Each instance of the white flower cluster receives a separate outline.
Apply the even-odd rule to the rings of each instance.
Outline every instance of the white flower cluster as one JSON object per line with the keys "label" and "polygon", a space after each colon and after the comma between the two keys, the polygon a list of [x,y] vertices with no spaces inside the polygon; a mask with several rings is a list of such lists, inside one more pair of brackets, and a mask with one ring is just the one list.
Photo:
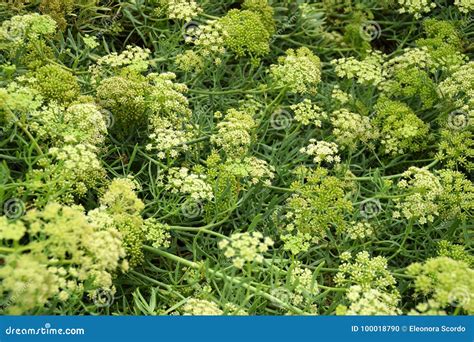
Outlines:
{"label": "white flower cluster", "polygon": [[156,155],[158,159],[165,159],[168,155],[173,158],[177,157],[181,151],[187,151],[188,147],[186,143],[191,140],[194,136],[193,132],[189,132],[175,129],[171,127],[172,126],[167,120],[160,120],[162,123],[162,127],[157,127],[158,118],[154,120],[155,125],[154,132],[149,135],[149,139],[151,142],[145,146],[146,150],[149,151],[156,150],[157,154]]}
{"label": "white flower cluster", "polygon": [[354,57],[343,58],[332,60],[331,62],[335,67],[336,75],[341,78],[354,79],[360,84],[370,85],[374,85],[376,86],[385,80],[386,74],[383,67],[384,61],[386,57],[385,55],[378,51],[372,51],[362,60],[358,60]]}
{"label": "white flower cluster", "polygon": [[103,73],[112,72],[116,72],[123,68],[139,73],[146,71],[149,66],[149,59],[151,52],[149,49],[129,45],[119,54],[113,52],[98,59],[95,65],[90,67],[94,80]]}
{"label": "white flower cluster", "polygon": [[41,15],[37,13],[33,13],[29,14],[12,16],[9,20],[4,20],[0,28],[0,50],[4,47],[4,43],[6,43],[5,47],[9,46],[9,44],[13,44],[13,46],[20,45],[26,41],[24,40],[33,40],[41,36],[54,34],[56,32],[57,24],[49,15]]}
{"label": "white flower cluster", "polygon": [[319,293],[318,283],[314,278],[313,272],[308,268],[301,266],[301,264],[297,262],[295,267],[291,269],[288,280],[290,285],[293,289],[291,299],[291,303],[296,306],[307,305],[311,304],[315,295]]}
{"label": "white flower cluster", "polygon": [[204,316],[212,316],[223,315],[224,312],[220,309],[216,303],[206,300],[194,298],[191,298],[186,301],[186,304],[182,306],[183,315]]}
{"label": "white flower cluster", "polygon": [[218,245],[219,249],[224,250],[224,254],[227,258],[231,258],[235,267],[241,269],[243,268],[246,263],[254,263],[252,262],[262,263],[264,259],[262,254],[266,252],[274,243],[272,239],[268,237],[264,237],[260,232],[253,232],[247,233],[235,233],[231,235],[230,239],[221,240]]}
{"label": "white flower cluster", "polygon": [[346,296],[347,299],[350,303],[349,307],[341,306],[336,309],[337,314],[342,315],[396,315],[401,314],[401,310],[397,308],[399,301],[398,296],[375,289],[369,289],[367,290],[358,285],[353,285],[348,290]]}
{"label": "white flower cluster", "polygon": [[349,223],[351,224],[347,227],[347,233],[350,239],[353,240],[359,240],[372,236],[374,233],[374,229],[372,225],[370,223],[366,222],[357,222],[353,221]]}
{"label": "white flower cluster", "polygon": [[302,47],[297,50],[289,49],[286,52],[286,56],[279,57],[278,60],[279,64],[270,66],[270,75],[278,87],[287,87],[290,92],[301,94],[315,94],[317,91],[317,86],[320,82],[321,78],[321,63],[319,57],[315,56],[307,47]]}
{"label": "white flower cluster", "polygon": [[166,11],[169,19],[176,19],[183,20],[187,22],[191,21],[195,17],[202,12],[202,9],[195,0],[161,0],[161,4],[166,7]]}
{"label": "white flower cluster", "polygon": [[177,56],[176,64],[184,71],[201,70],[204,65],[205,60],[212,58],[214,63],[218,66],[221,62],[221,57],[226,50],[225,47],[225,40],[228,34],[225,28],[219,20],[208,21],[207,24],[189,28],[185,35],[185,41],[188,43],[193,43],[196,47],[192,50],[188,50],[182,54]]}
{"label": "white flower cluster", "polygon": [[[435,1],[429,0],[397,0],[400,5],[403,7],[399,9],[399,13],[408,13],[413,14],[416,19],[421,18],[423,14],[431,12],[437,6]],[[470,12],[474,10],[474,2],[471,0],[454,0],[454,5],[458,8],[460,12],[468,14]]]}
{"label": "white flower cluster", "polygon": [[214,198],[212,188],[206,181],[206,176],[204,175],[192,173],[189,169],[185,167],[180,168],[170,168],[168,171],[167,181],[165,185],[165,189],[169,190],[173,193],[178,193],[188,195],[193,199],[197,201],[202,200],[211,200]]}
{"label": "white flower cluster", "polygon": [[354,285],[359,285],[364,289],[371,289],[369,288],[384,290],[388,289],[393,290],[396,282],[394,277],[392,276],[387,267],[387,259],[383,257],[379,256],[371,258],[367,251],[363,251],[358,253],[353,261],[351,253],[347,252],[342,253],[340,257],[343,262],[339,267],[339,271],[333,280],[340,286],[347,284]]}
{"label": "white flower cluster", "polygon": [[29,125],[32,131],[36,133],[40,139],[47,139],[55,145],[60,146],[65,143],[71,144],[80,143],[98,146],[103,143],[107,134],[106,118],[95,104],[91,103],[78,103],[65,108],[52,102],[50,105],[40,110],[32,111]]}
{"label": "white flower cluster", "polygon": [[[408,194],[402,201],[396,200],[398,210],[400,210],[404,217],[408,219],[416,219],[419,224],[423,224],[434,221],[435,217],[439,215],[439,206],[436,202],[437,197],[443,193],[443,187],[440,182],[439,178],[426,169],[414,167],[411,167],[403,173],[403,179],[398,182],[398,187],[405,190]],[[397,211],[393,213],[395,218],[400,217],[400,212]]]}
{"label": "white flower cluster", "polygon": [[436,7],[436,3],[431,0],[397,0],[400,5],[403,7],[399,9],[399,13],[408,13],[413,14],[416,19],[420,19],[423,13],[429,13],[432,9]]}
{"label": "white flower cluster", "polygon": [[263,181],[265,185],[270,185],[271,181],[274,177],[274,172],[275,170],[273,166],[269,166],[267,162],[252,156],[253,157],[246,157],[242,160],[232,160],[225,163],[225,169],[231,174],[244,178],[249,178],[252,184],[257,184]]}
{"label": "white flower cluster", "polygon": [[338,154],[338,146],[336,143],[323,141],[317,141],[314,139],[310,139],[310,144],[306,147],[301,148],[300,152],[314,157],[313,161],[318,164],[321,164],[322,162],[333,163],[339,163],[341,160]]}
{"label": "white flower cluster", "polygon": [[294,113],[295,120],[299,122],[304,125],[308,125],[312,124],[320,128],[322,124],[321,120],[327,119],[327,115],[319,106],[308,99],[304,99],[303,101],[297,104],[290,106]]}
{"label": "white flower cluster", "polygon": [[186,143],[194,138],[194,128],[189,122],[192,112],[189,107],[189,102],[184,94],[187,90],[187,86],[181,83],[176,83],[172,81],[177,77],[174,73],[153,74],[148,74],[148,78],[151,82],[152,86],[150,95],[153,100],[149,102],[149,107],[154,113],[149,119],[149,126],[151,133],[149,137],[151,141],[146,147],[147,150],[156,150],[159,159],[163,159],[168,156],[175,157],[182,151],[188,150]]}
{"label": "white flower cluster", "polygon": [[474,61],[470,61],[462,66],[455,72],[445,80],[439,84],[438,89],[441,96],[450,101],[456,106],[459,111],[467,116],[466,120],[474,120]]}
{"label": "white flower cluster", "polygon": [[333,89],[332,91],[331,98],[336,102],[341,105],[345,105],[347,103],[351,100],[352,100],[352,95],[349,94],[343,91],[339,88],[339,85],[336,85]]}
{"label": "white flower cluster", "polygon": [[[218,123],[217,126],[218,132],[211,137],[211,142],[219,146],[229,155],[233,156],[240,155],[246,152],[251,143],[252,133],[256,125],[256,124],[251,114],[241,110],[232,109],[227,110],[224,120]],[[217,112],[218,116],[220,116],[220,112]]]}
{"label": "white flower cluster", "polygon": [[168,248],[170,245],[170,241],[171,236],[169,232],[169,226],[165,224],[161,223],[157,220],[153,218],[150,218],[143,221],[142,229],[144,233],[145,240],[151,243],[151,246],[157,248]]}
{"label": "white flower cluster", "polygon": [[349,308],[344,305],[340,305],[337,309],[338,314],[380,315],[397,314],[402,313],[396,308],[401,297],[395,287],[396,281],[387,268],[387,260],[383,257],[377,257],[371,258],[368,252],[364,251],[358,253],[352,263],[352,255],[348,252],[342,253],[340,257],[343,262],[339,267],[339,271],[334,279],[335,283],[339,286],[350,285],[345,297],[349,303]]}
{"label": "white flower cluster", "polygon": [[468,14],[470,12],[474,11],[474,1],[470,0],[454,0],[454,5],[457,6],[460,12]]}
{"label": "white flower cluster", "polygon": [[339,146],[343,148],[355,149],[359,141],[365,144],[372,140],[376,139],[378,135],[371,123],[369,117],[350,112],[350,111],[342,107],[341,109],[334,111],[331,116],[331,122],[333,126],[333,133]]}

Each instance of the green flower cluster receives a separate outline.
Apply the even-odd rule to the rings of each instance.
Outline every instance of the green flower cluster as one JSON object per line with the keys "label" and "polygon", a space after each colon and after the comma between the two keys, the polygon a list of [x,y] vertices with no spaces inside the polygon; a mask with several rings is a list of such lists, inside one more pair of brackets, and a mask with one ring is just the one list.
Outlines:
{"label": "green flower cluster", "polygon": [[418,118],[411,108],[402,102],[390,100],[385,97],[381,97],[378,101],[375,107],[376,113],[372,123],[378,128],[380,135],[381,148],[383,153],[395,155],[405,153],[409,151],[415,152],[421,150],[426,145],[429,129],[428,125]]}
{"label": "green flower cluster", "polygon": [[[65,206],[55,203],[50,203],[42,210],[34,209],[28,212],[19,221],[10,221],[4,217],[0,217],[0,241],[12,246],[5,259],[5,265],[0,268],[0,293],[7,298],[14,298],[6,308],[9,314],[18,314],[36,311],[41,312],[51,299],[56,298],[62,302],[73,301],[81,298],[83,293],[91,293],[96,289],[113,289],[112,279],[116,271],[120,266],[125,255],[121,234],[113,226],[97,224],[93,214],[90,218],[80,206]],[[26,239],[27,244],[23,245]]]}
{"label": "green flower cluster", "polygon": [[235,233],[231,235],[230,239],[224,239],[219,242],[219,249],[224,249],[224,254],[227,258],[231,258],[235,267],[241,269],[247,264],[250,264],[255,262],[262,263],[264,259],[263,254],[268,251],[269,247],[273,246],[274,243],[272,239],[268,237],[264,237],[260,232],[247,233]]}
{"label": "green flower cluster", "polygon": [[442,256],[426,260],[424,263],[413,263],[407,269],[407,274],[415,277],[414,286],[416,293],[425,296],[430,296],[429,304],[431,308],[442,309],[452,307],[456,307],[463,310],[468,314],[474,313],[474,303],[470,298],[474,290],[474,270],[470,268],[467,263]]}
{"label": "green flower cluster", "polygon": [[345,218],[345,214],[352,212],[352,203],[345,198],[346,192],[346,184],[335,176],[329,176],[328,170],[323,168],[318,168],[314,170],[303,169],[299,170],[301,181],[292,183],[291,187],[295,192],[286,202],[283,215],[283,220],[285,223],[282,227],[281,239],[285,242],[285,249],[291,251],[294,255],[307,249],[311,243],[318,243],[327,236],[328,232],[331,228],[335,228],[337,232],[342,232],[346,229],[347,225]]}
{"label": "green flower cluster", "polygon": [[285,56],[278,57],[278,64],[270,66],[270,74],[277,87],[287,88],[291,92],[299,94],[308,94],[313,95],[317,93],[317,87],[321,79],[321,62],[319,57],[315,56],[311,50],[305,47],[303,47],[296,50],[292,49],[288,49]]}
{"label": "green flower cluster", "polygon": [[358,253],[354,259],[349,252],[344,252],[340,257],[343,262],[339,267],[339,271],[334,279],[335,283],[339,286],[350,286],[346,295],[346,299],[350,306],[340,305],[337,310],[337,314],[360,315],[392,315],[399,314],[400,310],[397,308],[400,296],[395,286],[396,281],[387,268],[387,260],[383,257],[379,256],[371,258],[368,252],[364,251]]}

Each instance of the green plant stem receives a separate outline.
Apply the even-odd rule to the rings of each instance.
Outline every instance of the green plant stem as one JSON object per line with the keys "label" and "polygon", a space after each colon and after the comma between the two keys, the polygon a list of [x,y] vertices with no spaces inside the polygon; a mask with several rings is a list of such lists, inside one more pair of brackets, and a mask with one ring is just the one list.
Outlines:
{"label": "green plant stem", "polygon": [[[274,296],[258,289],[253,286],[246,283],[241,279],[237,277],[231,277],[213,269],[207,268],[206,271],[220,279],[226,279],[235,284],[241,286],[245,288],[249,291],[261,296],[270,301],[277,304],[282,307],[298,314],[303,314],[304,312],[302,310],[282,301]],[[199,270],[203,267],[199,264],[185,259],[164,251],[148,246],[144,246],[145,250],[152,253],[172,260],[176,262],[181,263],[189,267]]]}

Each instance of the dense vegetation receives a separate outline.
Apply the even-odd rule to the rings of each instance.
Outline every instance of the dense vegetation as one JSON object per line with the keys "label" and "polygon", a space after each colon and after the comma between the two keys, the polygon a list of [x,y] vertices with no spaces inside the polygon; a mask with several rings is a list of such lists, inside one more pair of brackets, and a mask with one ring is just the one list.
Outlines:
{"label": "dense vegetation", "polygon": [[474,49],[474,0],[324,0],[320,1],[114,0],[3,0],[0,7],[0,288],[1,312],[7,314],[248,315],[329,314],[474,314],[473,187]]}

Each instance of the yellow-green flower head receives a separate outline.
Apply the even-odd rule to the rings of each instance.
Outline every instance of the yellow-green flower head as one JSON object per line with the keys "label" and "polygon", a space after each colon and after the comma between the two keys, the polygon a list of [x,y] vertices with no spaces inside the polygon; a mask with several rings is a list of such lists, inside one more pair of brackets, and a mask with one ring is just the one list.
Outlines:
{"label": "yellow-green flower head", "polygon": [[182,306],[183,315],[204,316],[210,316],[223,315],[223,312],[216,303],[207,300],[194,298],[191,298],[187,300],[186,304]]}
{"label": "yellow-green flower head", "polygon": [[429,296],[440,308],[460,307],[468,314],[474,314],[474,302],[471,297],[474,292],[474,270],[470,268],[467,263],[442,256],[429,259],[423,263],[414,263],[407,267],[407,274],[416,277],[414,281],[415,291],[425,296]]}
{"label": "yellow-green flower head", "polygon": [[160,5],[163,7],[156,10],[160,12],[164,9],[169,19],[174,19],[183,20],[187,22],[191,21],[195,17],[202,12],[202,9],[195,0],[160,0]]}
{"label": "yellow-green flower head", "polygon": [[269,44],[270,34],[265,25],[258,14],[249,10],[244,10],[232,9],[224,17],[220,19],[220,22],[227,34],[224,39],[225,44],[227,48],[235,53],[239,56],[248,55],[255,57],[267,54],[270,50]]}
{"label": "yellow-green flower head", "polygon": [[429,129],[428,125],[418,118],[411,108],[401,102],[389,100],[387,97],[380,97],[375,107],[376,115],[373,122],[380,132],[380,139],[382,147],[382,151],[387,154],[396,155],[405,153],[409,151],[418,151],[424,147],[427,143],[426,139],[428,134]]}
{"label": "yellow-green flower head", "polygon": [[398,0],[398,3],[403,7],[399,9],[400,14],[401,13],[408,13],[413,14],[416,19],[421,18],[422,14],[429,13],[432,9],[436,7],[436,3],[431,0]]}
{"label": "yellow-green flower head", "polygon": [[366,57],[361,60],[359,60],[354,57],[343,58],[332,60],[331,62],[335,67],[335,72],[339,78],[355,79],[359,84],[374,85],[376,86],[385,80],[386,74],[383,68],[384,60],[387,57],[378,51],[371,51]]}
{"label": "yellow-green flower head", "polygon": [[141,216],[141,212],[144,208],[144,204],[137,196],[135,192],[138,186],[132,179],[126,178],[117,178],[112,181],[108,189],[100,199],[101,209],[111,216],[113,220],[113,224],[122,235],[123,244],[131,267],[138,265],[143,261],[143,255],[142,246],[146,238],[146,234],[149,227],[143,227],[144,221]]}
{"label": "yellow-green flower head", "polygon": [[267,0],[245,0],[242,4],[242,9],[252,11],[258,14],[267,31],[268,31],[270,35],[273,35],[275,31],[275,22],[273,17],[274,13],[274,10],[272,6],[270,6]]}
{"label": "yellow-green flower head", "polygon": [[13,16],[8,20],[3,21],[0,27],[0,50],[4,47],[8,47],[11,45],[20,45],[24,43],[28,40],[34,40],[42,36],[50,35],[56,33],[56,23],[49,15],[41,15],[37,13]]}
{"label": "yellow-green flower head", "polygon": [[24,118],[29,113],[33,112],[41,106],[42,102],[42,98],[36,90],[26,86],[21,86],[15,82],[11,82],[5,87],[0,88],[0,121],[1,125],[10,126],[15,118]]}
{"label": "yellow-green flower head", "polygon": [[224,251],[224,255],[232,260],[235,267],[241,269],[247,264],[254,263],[252,262],[262,263],[264,259],[263,254],[274,244],[273,240],[268,237],[264,237],[260,232],[253,232],[237,233],[232,234],[229,240],[221,240],[218,247]]}
{"label": "yellow-green flower head", "polygon": [[270,74],[277,87],[287,87],[290,92],[301,94],[317,94],[317,87],[321,79],[321,63],[319,57],[315,56],[308,48],[303,47],[296,50],[290,49],[286,50],[286,56],[278,57],[278,65],[270,65]]}
{"label": "yellow-green flower head", "polygon": [[349,252],[344,252],[341,256],[342,263],[339,267],[339,271],[334,280],[338,286],[351,285],[358,285],[363,289],[377,289],[386,292],[396,292],[395,286],[396,282],[387,267],[387,259],[381,256],[371,257],[367,251],[364,251],[357,254],[354,259]]}
{"label": "yellow-green flower head", "polygon": [[[101,224],[104,220],[95,220],[96,215],[86,216],[82,207],[76,206],[66,206],[55,203],[48,203],[43,210],[34,209],[26,213],[19,221],[26,228],[24,232],[28,239],[23,238],[21,243],[26,243],[25,247],[26,253],[13,253],[8,256],[4,267],[0,267],[0,277],[2,281],[0,287],[0,293],[10,294],[12,304],[6,308],[12,313],[23,313],[35,308],[40,309],[57,294],[59,300],[65,301],[70,297],[82,296],[83,292],[99,288],[106,289],[112,287],[112,278],[125,254],[120,233],[112,226],[105,224]],[[8,222],[2,221],[2,224],[18,226],[18,222]]]}
{"label": "yellow-green flower head", "polygon": [[107,133],[106,119],[95,104],[91,103],[77,103],[72,105],[67,108],[60,106],[53,101],[49,106],[31,113],[31,121],[29,125],[32,131],[36,133],[39,138],[47,140],[56,146],[60,146],[66,143],[83,143],[98,146],[102,144]]}
{"label": "yellow-green flower head", "polygon": [[344,305],[339,305],[336,309],[336,313],[339,315],[396,315],[401,314],[401,310],[397,308],[400,300],[398,293],[391,293],[376,289],[369,288],[368,290],[359,285],[353,285],[348,290],[346,294],[346,300],[350,303],[348,307]]}
{"label": "yellow-green flower head", "polygon": [[76,77],[70,72],[64,68],[56,64],[50,64],[42,67],[33,72],[29,81],[32,87],[36,89],[44,98],[45,100],[54,101],[63,104],[69,103],[77,99],[80,94],[80,87]]}
{"label": "yellow-green flower head", "polygon": [[252,140],[253,131],[256,126],[256,124],[252,114],[246,111],[234,109],[227,110],[224,120],[218,123],[217,126],[218,132],[211,137],[211,142],[222,148],[229,156],[236,156],[244,154],[250,145]]}

